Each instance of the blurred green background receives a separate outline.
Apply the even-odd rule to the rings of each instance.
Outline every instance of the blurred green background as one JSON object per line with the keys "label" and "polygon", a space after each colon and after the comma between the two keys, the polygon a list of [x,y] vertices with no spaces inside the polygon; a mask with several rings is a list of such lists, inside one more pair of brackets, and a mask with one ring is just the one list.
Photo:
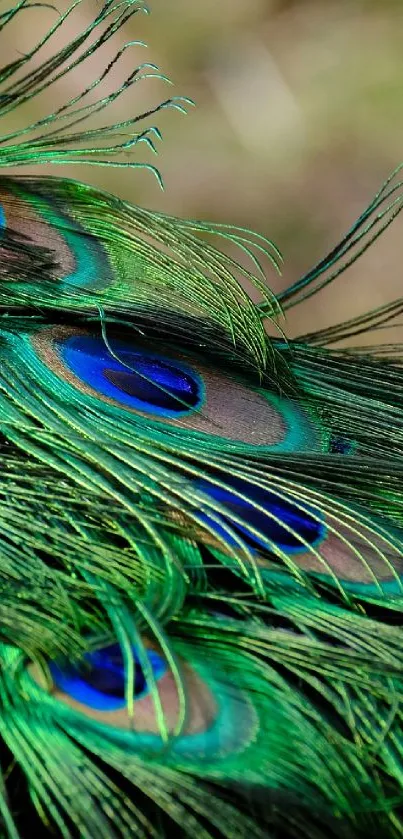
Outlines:
{"label": "blurred green background", "polygon": [[[165,182],[164,194],[149,173],[70,167],[65,173],[105,187],[136,203],[178,215],[231,222],[253,228],[271,237],[286,257],[282,280],[271,273],[267,279],[275,290],[294,279],[339,238],[394,167],[403,160],[403,0],[237,0],[154,0],[150,17],[139,13],[108,49],[110,54],[125,39],[141,39],[150,45],[147,51],[135,46],[125,53],[115,76],[121,78],[135,65],[145,60],[156,62],[175,83],[174,90],[153,79],[137,84],[113,106],[113,118],[119,120],[144,109],[173,92],[191,97],[198,106],[185,117],[170,110],[155,119],[165,138],[157,162]],[[289,316],[289,330],[295,333],[331,323],[402,293],[402,223],[397,221],[378,244],[332,288]],[[2,62],[28,50],[52,11],[33,10],[22,16],[5,44]],[[100,69],[105,60],[104,52],[91,61],[88,68],[70,76],[48,96],[47,109],[81,88],[84,76]],[[85,0],[62,36],[66,37],[90,19],[95,5]],[[137,159],[154,161],[144,146],[136,151]],[[31,119],[38,115],[36,102],[29,105]],[[12,119],[22,125],[27,116],[19,114]]]}

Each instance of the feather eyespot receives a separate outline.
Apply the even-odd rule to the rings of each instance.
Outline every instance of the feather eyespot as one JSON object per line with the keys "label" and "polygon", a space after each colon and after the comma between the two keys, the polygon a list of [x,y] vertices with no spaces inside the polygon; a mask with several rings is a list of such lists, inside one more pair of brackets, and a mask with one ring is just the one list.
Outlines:
{"label": "feather eyespot", "polygon": [[[225,656],[215,655],[213,651],[184,640],[180,641],[174,651],[178,670],[176,678],[160,651],[150,642],[143,640],[142,647],[153,670],[154,688],[149,690],[140,672],[133,710],[130,714],[126,704],[113,707],[112,703],[121,703],[124,677],[124,667],[116,644],[86,655],[86,667],[75,665],[74,669],[62,661],[50,666],[53,683],[50,689],[38,664],[29,664],[25,673],[24,688],[49,720],[81,739],[84,733],[93,732],[102,748],[111,742],[126,754],[163,754],[164,760],[183,761],[186,768],[194,761],[210,766],[215,776],[223,764],[225,772],[232,772],[234,755],[249,751],[261,732],[260,706],[250,699],[248,678],[239,660],[233,672]],[[77,671],[81,679],[85,671],[85,689],[77,683]],[[99,693],[96,700],[89,690]]]}
{"label": "feather eyespot", "polygon": [[[308,502],[298,493],[296,498],[283,491],[269,490],[234,476],[226,476],[224,485],[214,483],[213,479],[197,481],[196,487],[208,500],[197,515],[197,519],[219,538],[218,546],[232,552],[237,551],[243,542],[253,554],[264,579],[277,579],[279,572],[288,572],[284,564],[285,555],[289,557],[296,569],[353,593],[396,594],[403,592],[402,532],[396,527],[381,527],[376,517],[365,515],[358,507],[347,506],[322,496],[318,497],[318,504]],[[280,558],[282,564],[273,564],[274,557]]]}
{"label": "feather eyespot", "polygon": [[[52,679],[51,696],[62,714],[64,708],[108,727],[109,731],[128,731],[140,736],[147,734],[157,736],[156,747],[160,741],[161,724],[156,707],[155,697],[141,666],[135,648],[132,652],[135,666],[134,693],[135,707],[134,716],[129,715],[125,693],[125,669],[119,645],[114,644],[86,654],[83,661],[75,665],[65,661],[49,662],[49,668]],[[187,659],[179,660],[182,688],[163,655],[150,644],[144,643],[143,648],[153,675],[154,688],[158,695],[158,703],[166,730],[170,733],[175,731],[182,713],[180,693],[182,689],[186,697],[186,717],[182,735],[188,736],[206,732],[220,720],[220,709],[215,697],[213,683],[206,679],[203,670],[193,666]],[[46,688],[42,672],[36,663],[28,666],[29,674],[41,688]]]}
{"label": "feather eyespot", "polygon": [[[229,445],[245,444],[272,452],[299,451],[314,451],[326,449],[328,441],[316,417],[295,401],[282,397],[268,389],[253,386],[230,374],[174,349],[161,353],[154,347],[142,346],[129,339],[108,337],[108,343],[98,334],[83,329],[63,327],[55,327],[41,330],[29,338],[34,355],[64,383],[63,404],[74,398],[76,404],[81,391],[83,408],[94,407],[102,420],[101,402],[108,415],[111,409],[118,423],[144,418],[161,422],[179,432],[194,432],[204,435],[212,447],[217,437]],[[63,395],[59,384],[56,390]]]}
{"label": "feather eyespot", "polygon": [[323,518],[317,511],[305,504],[294,504],[292,499],[253,485],[239,478],[232,476],[226,478],[226,488],[219,487],[212,482],[199,481],[197,487],[222,506],[225,512],[219,513],[215,512],[214,519],[210,517],[208,511],[202,511],[198,518],[213,528],[219,536],[223,536],[227,544],[235,546],[237,542],[228,534],[227,525],[234,531],[242,536],[253,549],[267,548],[268,542],[289,553],[306,552],[306,545],[315,546],[321,542],[325,534]]}
{"label": "feather eyespot", "polygon": [[58,189],[53,183],[53,189],[40,179],[0,178],[0,232],[7,222],[7,229],[18,238],[50,253],[54,263],[53,278],[60,281],[69,289],[74,287],[99,291],[109,286],[112,274],[106,252],[98,237],[90,234],[80,222],[69,210],[69,202],[61,187],[62,194],[58,195]]}
{"label": "feather eyespot", "polygon": [[115,356],[110,353],[102,338],[88,335],[79,335],[66,339],[61,348],[61,355],[68,369],[100,394],[135,410],[158,414],[168,417],[180,416],[200,407],[203,401],[203,388],[201,380],[189,367],[175,360],[166,360],[155,354],[148,352],[139,352],[120,341],[114,343]]}
{"label": "feather eyespot", "polygon": [[[112,711],[124,708],[126,704],[125,691],[125,674],[123,658],[119,645],[115,644],[86,654],[81,665],[61,666],[54,662],[50,663],[49,668],[55,687],[71,698],[91,709],[102,711]],[[134,698],[138,699],[148,694],[148,686],[141,665],[133,649],[135,668],[134,691]],[[148,660],[153,672],[156,681],[163,676],[167,669],[166,661],[154,650],[148,649],[147,654]]]}

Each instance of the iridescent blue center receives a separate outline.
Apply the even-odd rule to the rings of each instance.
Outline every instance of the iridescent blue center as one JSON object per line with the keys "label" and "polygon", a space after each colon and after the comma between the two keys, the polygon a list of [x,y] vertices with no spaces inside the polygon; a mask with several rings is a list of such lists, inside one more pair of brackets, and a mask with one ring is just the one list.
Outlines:
{"label": "iridescent blue center", "polygon": [[[282,550],[289,553],[303,552],[307,550],[306,545],[314,546],[321,542],[326,532],[319,512],[305,504],[296,503],[291,499],[280,498],[277,494],[250,484],[237,477],[226,477],[225,482],[231,488],[223,489],[207,481],[199,481],[196,486],[226,509],[225,513],[214,513],[214,519],[205,510],[198,516],[230,545],[235,547],[240,544],[227,531],[228,526],[242,537],[252,548],[261,547],[269,549],[268,542],[272,542]],[[256,509],[256,504],[271,515],[266,515],[263,511]],[[234,522],[233,515],[242,520],[242,523]],[[244,495],[248,500],[241,499],[240,494]],[[261,536],[252,531],[257,530]]]}
{"label": "iridescent blue center", "polygon": [[[85,655],[82,665],[63,666],[51,661],[49,666],[52,677],[57,688],[75,700],[93,709],[105,711],[114,711],[125,707],[125,673],[122,655],[119,645],[115,644]],[[134,697],[138,699],[146,695],[148,691],[147,683],[135,651],[132,650],[135,663],[135,674]],[[163,658],[155,650],[147,650],[147,656],[156,681],[166,672],[167,667]]]}
{"label": "iridescent blue center", "polygon": [[123,405],[140,411],[168,417],[177,417],[192,412],[201,406],[204,394],[202,382],[198,374],[185,364],[174,359],[167,359],[153,353],[140,351],[121,341],[113,341],[112,348],[115,358],[109,351],[102,338],[85,335],[80,335],[69,338],[59,345],[61,357],[68,368],[81,380],[102,395],[117,401]]}
{"label": "iridescent blue center", "polygon": [[0,204],[0,231],[6,227],[6,216],[3,208]]}

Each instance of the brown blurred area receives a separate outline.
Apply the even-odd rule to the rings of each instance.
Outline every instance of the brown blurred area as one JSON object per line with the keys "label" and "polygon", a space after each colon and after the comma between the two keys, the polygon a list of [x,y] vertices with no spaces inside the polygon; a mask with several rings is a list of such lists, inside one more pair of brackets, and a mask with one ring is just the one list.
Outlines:
{"label": "brown blurred area", "polygon": [[[185,117],[173,111],[163,111],[155,120],[165,137],[156,162],[144,146],[135,151],[137,158],[158,164],[164,179],[166,192],[162,192],[149,172],[75,167],[45,172],[69,175],[106,188],[133,202],[183,216],[230,222],[253,228],[274,240],[286,258],[282,279],[270,272],[268,281],[275,291],[301,274],[335,242],[364,207],[392,169],[403,160],[403,2],[397,0],[217,0],[154,0],[150,17],[139,13],[114,42],[115,48],[126,39],[145,40],[150,48],[130,47],[116,70],[116,79],[144,60],[155,62],[176,84],[172,90],[153,78],[136,85],[113,106],[113,119],[122,120],[173,93],[192,97],[198,106]],[[287,331],[296,333],[333,323],[402,294],[403,215],[374,247],[327,292],[289,314]],[[11,29],[0,58],[2,63],[29,49],[55,11],[33,8]],[[67,77],[39,108],[47,109],[81,88],[84,76],[100,70],[105,60],[105,52],[91,59],[86,69]],[[76,25],[84,27],[95,7],[91,0],[84,0],[62,37],[68,38]],[[2,131],[39,115],[37,101],[2,125]]]}

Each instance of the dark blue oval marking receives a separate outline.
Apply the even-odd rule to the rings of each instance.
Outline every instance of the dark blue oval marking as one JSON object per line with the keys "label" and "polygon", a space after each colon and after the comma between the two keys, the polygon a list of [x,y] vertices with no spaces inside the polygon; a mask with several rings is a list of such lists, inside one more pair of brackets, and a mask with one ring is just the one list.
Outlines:
{"label": "dark blue oval marking", "polygon": [[350,440],[337,436],[331,436],[329,444],[329,449],[330,453],[347,455],[353,452],[354,448],[354,444]]}
{"label": "dark blue oval marking", "polygon": [[114,358],[108,350],[102,338],[81,335],[69,338],[60,345],[60,353],[67,367],[80,379],[100,394],[113,399],[128,407],[166,417],[176,417],[188,414],[201,407],[204,396],[204,389],[200,376],[189,367],[181,362],[165,358],[153,353],[141,352],[122,341],[114,341],[112,349],[123,363]]}
{"label": "dark blue oval marking", "polygon": [[[96,710],[111,711],[118,710],[125,707],[125,675],[123,659],[119,645],[115,644],[106,648],[85,654],[83,665],[63,666],[54,662],[50,662],[49,666],[52,677],[56,687],[78,702]],[[138,699],[147,695],[148,689],[146,680],[134,649],[133,654],[135,662],[135,676],[134,697]],[[163,658],[154,650],[147,650],[147,656],[156,681],[167,671],[167,665]]]}
{"label": "dark blue oval marking", "polygon": [[5,212],[1,204],[0,206],[0,231],[5,228],[6,228],[6,217]]}
{"label": "dark blue oval marking", "polygon": [[[307,548],[305,543],[313,547],[319,544],[326,535],[326,529],[319,512],[305,504],[296,505],[293,501],[280,498],[274,493],[252,485],[240,478],[230,477],[225,479],[230,488],[223,489],[207,481],[198,481],[196,487],[227,509],[227,513],[213,513],[217,521],[212,519],[208,512],[202,511],[197,517],[207,524],[233,548],[240,544],[227,531],[228,525],[236,533],[240,534],[252,548],[261,547],[268,549],[265,537],[287,553],[305,552]],[[275,518],[266,515],[255,507],[255,503],[266,510]],[[233,521],[232,514],[243,520],[244,524]],[[262,538],[252,532],[250,527],[262,534]],[[241,493],[250,500],[246,501],[237,494]],[[283,525],[289,527],[291,531],[287,530]]]}

